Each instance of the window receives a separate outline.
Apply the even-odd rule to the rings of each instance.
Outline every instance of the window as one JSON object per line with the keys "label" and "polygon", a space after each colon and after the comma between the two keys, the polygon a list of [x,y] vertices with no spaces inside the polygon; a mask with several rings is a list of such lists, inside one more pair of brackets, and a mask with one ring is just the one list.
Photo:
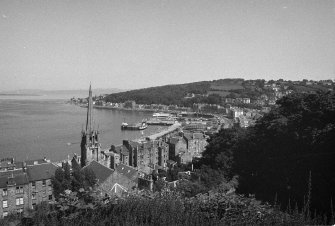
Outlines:
{"label": "window", "polygon": [[36,203],[33,203],[32,206],[33,209],[37,208],[36,207]]}
{"label": "window", "polygon": [[16,198],[16,205],[23,205],[23,197],[19,198]]}
{"label": "window", "polygon": [[9,201],[5,200],[3,202],[3,208],[7,208],[8,206],[8,202]]}
{"label": "window", "polygon": [[36,182],[34,180],[32,183],[32,188],[35,188],[36,186]]}
{"label": "window", "polygon": [[36,199],[36,193],[32,193],[32,199]]}
{"label": "window", "polygon": [[51,195],[49,195],[49,200],[52,200],[53,198],[53,196]]}
{"label": "window", "polygon": [[7,217],[8,216],[8,212],[3,212],[3,217]]}
{"label": "window", "polygon": [[21,209],[17,209],[17,213],[19,213],[19,214],[23,212],[23,208],[19,208]]}
{"label": "window", "polygon": [[3,189],[2,194],[3,196],[7,196],[8,193],[6,192],[8,192],[7,189]]}
{"label": "window", "polygon": [[42,185],[45,186],[46,186],[46,180],[45,179],[42,181]]}
{"label": "window", "polygon": [[20,194],[23,193],[23,187],[22,186],[18,186],[17,188],[16,186],[16,194]]}

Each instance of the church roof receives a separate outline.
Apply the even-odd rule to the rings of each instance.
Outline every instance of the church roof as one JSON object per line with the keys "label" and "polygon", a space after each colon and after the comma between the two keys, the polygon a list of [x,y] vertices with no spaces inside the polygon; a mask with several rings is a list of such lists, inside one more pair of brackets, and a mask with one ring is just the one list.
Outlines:
{"label": "church roof", "polygon": [[86,169],[91,169],[94,173],[97,179],[98,179],[98,183],[103,183],[114,171],[111,169],[101,164],[94,160],[93,161],[89,163],[90,164],[82,168],[83,170]]}
{"label": "church roof", "polygon": [[115,170],[120,174],[125,176],[129,179],[132,180],[136,180],[138,176],[138,174],[137,170],[133,168],[123,164],[118,164]]}

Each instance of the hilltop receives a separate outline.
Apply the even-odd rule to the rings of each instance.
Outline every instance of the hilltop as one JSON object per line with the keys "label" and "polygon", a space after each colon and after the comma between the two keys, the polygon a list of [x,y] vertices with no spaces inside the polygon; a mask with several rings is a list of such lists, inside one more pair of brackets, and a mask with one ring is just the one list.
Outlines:
{"label": "hilltop", "polygon": [[244,88],[243,84],[244,80],[242,79],[220,79],[222,80],[204,81],[191,83],[153,87],[122,92],[116,94],[112,94],[106,97],[106,101],[111,102],[124,102],[128,100],[133,100],[137,103],[144,104],[153,104],[176,105],[187,105],[187,100],[192,98],[199,99],[205,99],[212,95],[224,96],[230,94],[234,90],[243,90]]}

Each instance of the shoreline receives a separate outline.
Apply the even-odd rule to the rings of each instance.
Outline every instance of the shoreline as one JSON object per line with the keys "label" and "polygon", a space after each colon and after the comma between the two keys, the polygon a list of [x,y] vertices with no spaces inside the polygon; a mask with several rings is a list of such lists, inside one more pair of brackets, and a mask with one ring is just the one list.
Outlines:
{"label": "shoreline", "polygon": [[[100,109],[112,110],[129,111],[147,112],[167,112],[171,113],[176,112],[181,113],[185,112],[188,116],[195,115],[200,115],[201,117],[206,116],[216,117],[214,116],[217,114],[211,113],[202,113],[192,112],[188,112],[177,110],[169,110],[151,109],[142,109],[134,108],[136,109],[124,108],[117,107],[105,106],[93,105],[93,108]],[[83,108],[87,108],[87,105],[74,104]],[[67,102],[71,104],[73,103],[69,102]]]}

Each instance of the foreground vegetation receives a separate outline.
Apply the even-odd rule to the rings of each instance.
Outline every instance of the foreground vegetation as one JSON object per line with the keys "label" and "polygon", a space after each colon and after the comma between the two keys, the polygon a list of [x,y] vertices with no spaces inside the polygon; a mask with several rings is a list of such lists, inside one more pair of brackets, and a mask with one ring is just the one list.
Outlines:
{"label": "foreground vegetation", "polygon": [[[229,183],[223,183],[215,189],[205,193],[189,198],[176,191],[165,189],[161,192],[150,196],[147,192],[130,194],[123,199],[114,198],[107,200],[102,199],[93,192],[68,192],[61,197],[56,205],[45,204],[39,205],[29,218],[21,218],[22,225],[202,225],[284,225],[326,224],[323,219],[311,218],[304,209],[300,210],[296,209],[285,212],[280,211],[277,207],[262,203],[254,198],[246,198],[234,192],[234,187]],[[1,221],[1,225],[6,225],[16,218],[12,216]],[[83,200],[92,200],[88,203]],[[87,195],[92,198],[87,199]]]}
{"label": "foreground vegetation", "polygon": [[207,165],[214,169],[224,171],[228,179],[239,174],[239,183],[238,192],[244,194],[255,194],[257,199],[271,202],[278,201],[283,209],[292,208],[296,205],[300,208],[307,204],[308,212],[319,215],[326,215],[330,220],[334,211],[333,206],[335,194],[335,171],[333,162],[335,155],[335,96],[333,92],[321,93],[315,94],[296,94],[287,96],[278,101],[279,107],[273,110],[258,121],[256,125],[247,129],[234,128],[222,131],[211,139],[202,159],[198,164]]}

